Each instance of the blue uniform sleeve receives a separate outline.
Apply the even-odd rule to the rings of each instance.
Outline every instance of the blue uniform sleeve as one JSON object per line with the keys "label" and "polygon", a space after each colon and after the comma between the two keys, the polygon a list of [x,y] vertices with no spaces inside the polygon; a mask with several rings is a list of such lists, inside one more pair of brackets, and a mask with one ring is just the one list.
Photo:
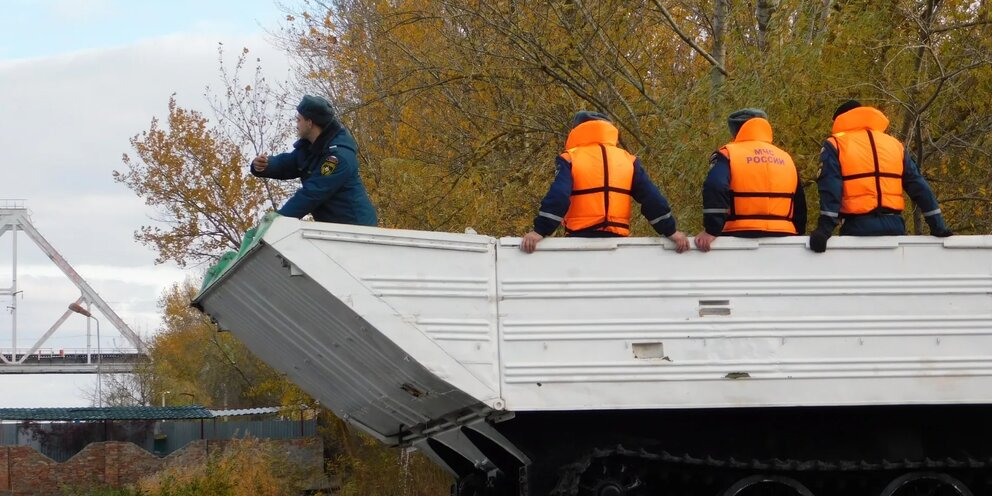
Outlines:
{"label": "blue uniform sleeve", "polygon": [[806,228],[808,216],[807,205],[804,188],[801,178],[797,178],[797,183],[796,192],[793,198],[793,203],[794,207],[793,214],[793,223],[798,235],[804,235],[806,232]]}
{"label": "blue uniform sleeve", "polygon": [[837,150],[828,139],[824,143],[820,153],[821,169],[817,182],[820,199],[820,214],[817,228],[831,233],[839,222],[843,188],[843,183]]}
{"label": "blue uniform sleeve", "polygon": [[330,198],[357,173],[357,161],[331,154],[338,162],[331,171],[327,171],[324,166],[316,167],[304,181],[302,187],[279,209],[278,213],[283,216],[299,218],[311,213],[320,205]]}
{"label": "blue uniform sleeve", "polygon": [[703,223],[705,231],[709,234],[715,236],[720,236],[726,221],[730,205],[730,177],[729,158],[718,152],[714,152],[710,159],[710,170],[703,184]]}
{"label": "blue uniform sleeve", "polygon": [[676,232],[676,222],[667,199],[662,194],[655,184],[651,181],[646,171],[640,163],[638,158],[634,160],[634,171],[631,189],[631,197],[640,204],[642,214],[660,235],[669,236]]}
{"label": "blue uniform sleeve", "polygon": [[570,163],[560,156],[556,159],[556,175],[548,191],[542,200],[540,210],[534,221],[534,231],[543,236],[547,237],[554,233],[563,220],[570,206],[571,193],[573,188],[573,183]]}
{"label": "blue uniform sleeve", "polygon": [[278,179],[293,179],[301,177],[301,173],[297,165],[299,149],[292,152],[275,155],[269,157],[268,165],[264,171],[256,171],[249,162],[249,169],[252,175],[259,177]]}
{"label": "blue uniform sleeve", "polygon": [[946,228],[938,202],[935,195],[929,185],[908,153],[904,153],[904,168],[902,182],[903,188],[912,200],[920,209],[930,229],[931,233],[945,230]]}

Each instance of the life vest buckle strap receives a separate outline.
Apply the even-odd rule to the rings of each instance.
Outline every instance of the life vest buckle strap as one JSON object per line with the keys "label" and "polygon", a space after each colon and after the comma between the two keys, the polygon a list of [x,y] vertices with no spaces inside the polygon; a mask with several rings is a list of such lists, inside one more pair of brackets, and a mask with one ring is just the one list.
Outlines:
{"label": "life vest buckle strap", "polygon": [[886,216],[901,215],[903,211],[885,207],[880,207],[864,213],[858,213],[840,212],[839,217],[845,219],[870,216]]}
{"label": "life vest buckle strap", "polygon": [[598,231],[610,227],[618,228],[628,230],[630,229],[630,225],[626,223],[615,222],[611,221],[603,221],[596,224],[577,230],[573,230],[566,228],[565,229],[566,234],[569,235],[575,232],[580,231],[585,231],[594,230]]}
{"label": "life vest buckle strap", "polygon": [[867,173],[862,173],[844,176],[842,176],[842,180],[845,181],[874,177],[884,177],[889,178],[902,179],[902,174],[891,173],[885,172],[865,172]]}
{"label": "life vest buckle strap", "polygon": [[874,164],[874,174],[877,202],[877,208],[882,208],[883,204],[883,193],[881,185],[881,171],[877,148],[873,134],[870,129],[866,130],[868,136],[871,150]]}
{"label": "life vest buckle strap", "polygon": [[601,187],[576,190],[572,191],[571,195],[574,196],[580,195],[600,193],[609,192],[631,195],[631,190],[610,186],[605,187]]}
{"label": "life vest buckle strap", "polygon": [[585,195],[587,194],[602,193],[607,189],[604,187],[598,187],[596,188],[591,188],[578,190],[574,190],[571,192],[571,196]]}
{"label": "life vest buckle strap", "polygon": [[768,214],[754,215],[748,215],[744,214],[740,215],[736,214],[731,214],[727,220],[728,222],[738,220],[774,220],[791,221],[793,220],[791,216],[767,215]]}
{"label": "life vest buckle strap", "polygon": [[775,192],[738,192],[730,191],[731,197],[742,198],[793,198],[794,193]]}

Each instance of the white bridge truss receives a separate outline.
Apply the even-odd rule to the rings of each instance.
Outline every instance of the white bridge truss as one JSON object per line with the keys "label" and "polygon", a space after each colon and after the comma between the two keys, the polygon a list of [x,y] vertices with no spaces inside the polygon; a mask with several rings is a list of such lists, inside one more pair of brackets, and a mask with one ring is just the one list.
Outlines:
{"label": "white bridge truss", "polygon": [[[9,232],[12,239],[12,273],[10,287],[0,287],[0,296],[8,296],[12,299],[9,306],[12,316],[11,349],[0,348],[0,374],[94,373],[98,373],[97,364],[101,362],[102,373],[119,373],[131,371],[136,363],[147,361],[147,347],[138,336],[40,233],[32,224],[27,210],[21,200],[0,200],[0,239]],[[74,303],[88,309],[97,309],[129,344],[132,348],[101,351],[99,355],[93,352],[91,345],[90,322],[87,318],[87,344],[85,349],[75,350],[58,350],[46,348],[45,344],[73,312],[67,309],[31,347],[26,349],[18,348],[17,333],[17,297],[20,292],[17,285],[17,240],[18,232],[22,232],[42,250],[62,272],[81,291]]]}

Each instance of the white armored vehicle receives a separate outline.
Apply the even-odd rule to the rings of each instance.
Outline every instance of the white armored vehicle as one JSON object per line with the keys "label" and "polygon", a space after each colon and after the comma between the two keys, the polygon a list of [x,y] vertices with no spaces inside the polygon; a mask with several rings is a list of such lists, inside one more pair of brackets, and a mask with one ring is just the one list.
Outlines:
{"label": "white armored vehicle", "polygon": [[963,496],[992,495],[992,236],[833,238],[826,254],[812,254],[804,237],[751,240],[720,237],[712,252],[678,254],[665,238],[546,239],[533,255],[519,252],[517,238],[398,230],[308,222],[274,216],[250,234],[240,252],[212,269],[195,304],[264,360],[346,420],[392,446],[415,446],[457,477],[457,495],[706,496]]}

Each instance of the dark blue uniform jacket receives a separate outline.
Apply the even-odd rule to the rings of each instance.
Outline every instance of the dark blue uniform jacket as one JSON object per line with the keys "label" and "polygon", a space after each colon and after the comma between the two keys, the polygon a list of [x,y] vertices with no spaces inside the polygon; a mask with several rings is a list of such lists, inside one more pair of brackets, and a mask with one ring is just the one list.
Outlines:
{"label": "dark blue uniform jacket", "polygon": [[[635,159],[630,196],[641,205],[641,212],[657,232],[665,237],[676,233],[676,222],[672,213],[669,203],[649,177],[639,161]],[[554,233],[564,218],[569,208],[573,185],[571,164],[559,155],[556,162],[556,176],[542,202],[538,216],[534,220],[534,231],[546,237]],[[570,233],[574,237],[612,237],[617,235],[609,232],[586,230]]]}
{"label": "dark blue uniform jacket", "polygon": [[[739,231],[723,233],[723,228],[727,218],[730,205],[730,161],[723,153],[715,152],[710,159],[711,167],[703,186],[703,218],[704,228],[707,233],[714,236],[730,236],[748,238],[788,236],[784,233],[757,231]],[[807,206],[803,186],[800,177],[793,199],[793,224],[800,235],[806,233],[807,213]]]}
{"label": "dark blue uniform jacket", "polygon": [[[907,234],[902,213],[882,210],[862,215],[844,215],[840,213],[843,185],[839,160],[837,150],[828,139],[824,143],[820,158],[822,166],[818,182],[821,209],[818,227],[832,230],[841,219],[844,221],[840,231],[842,235],[864,236],[901,235]],[[940,232],[946,228],[937,200],[929,185],[908,153],[904,153],[904,165],[902,179],[903,189],[922,211],[925,219],[932,232]]]}
{"label": "dark blue uniform jacket", "polygon": [[252,175],[276,179],[301,179],[302,187],[277,211],[280,215],[299,218],[311,213],[316,221],[373,226],[377,225],[377,215],[359,175],[356,143],[348,131],[340,125],[331,125],[312,143],[303,139],[297,141],[292,152],[270,156],[266,171],[258,172],[249,165]]}

